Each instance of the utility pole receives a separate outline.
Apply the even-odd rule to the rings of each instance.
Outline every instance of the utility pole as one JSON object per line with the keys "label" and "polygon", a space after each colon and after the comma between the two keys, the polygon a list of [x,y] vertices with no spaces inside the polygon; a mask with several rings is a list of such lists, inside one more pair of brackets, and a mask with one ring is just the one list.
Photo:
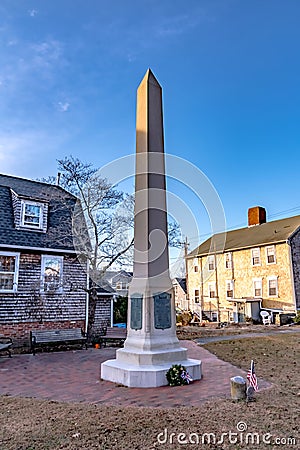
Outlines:
{"label": "utility pole", "polygon": [[187,300],[188,310],[190,310],[189,294],[188,281],[188,260],[187,262],[188,249],[189,243],[188,242],[187,235],[183,244],[184,246],[185,268],[186,282],[186,298]]}

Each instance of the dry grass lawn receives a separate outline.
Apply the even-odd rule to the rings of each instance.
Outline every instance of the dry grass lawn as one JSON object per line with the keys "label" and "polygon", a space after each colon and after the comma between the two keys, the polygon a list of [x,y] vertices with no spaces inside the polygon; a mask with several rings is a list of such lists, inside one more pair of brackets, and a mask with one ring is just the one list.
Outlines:
{"label": "dry grass lawn", "polygon": [[[209,402],[198,408],[190,408],[186,406],[176,409],[124,408],[76,404],[68,404],[30,399],[17,399],[4,396],[0,397],[0,450],[48,450],[68,449],[72,450],[109,449],[177,449],[181,448],[230,449],[251,448],[256,450],[276,448],[280,449],[291,448],[296,449],[300,448],[299,424],[300,400],[300,371],[299,350],[300,334],[292,334],[221,342],[206,345],[207,349],[221,358],[247,370],[251,359],[255,359],[257,376],[275,383],[273,387],[258,394],[256,402],[247,404],[243,402],[234,402],[229,399],[216,400]],[[234,443],[235,436],[225,436],[223,443],[200,444],[203,433],[215,433],[218,440],[222,433],[236,432],[237,422],[246,422],[248,429],[244,434],[238,434],[238,442]],[[259,434],[260,443],[245,443],[246,432],[255,432]],[[200,441],[199,445],[178,443],[177,433],[186,433],[186,437],[178,436],[182,440]],[[166,444],[162,434],[159,443],[156,435],[168,429],[168,438]],[[296,444],[287,444],[289,437],[297,440]],[[266,443],[262,443],[263,435],[269,433],[272,437],[265,436]],[[176,435],[170,438],[172,431]],[[281,441],[276,443],[278,437]]]}

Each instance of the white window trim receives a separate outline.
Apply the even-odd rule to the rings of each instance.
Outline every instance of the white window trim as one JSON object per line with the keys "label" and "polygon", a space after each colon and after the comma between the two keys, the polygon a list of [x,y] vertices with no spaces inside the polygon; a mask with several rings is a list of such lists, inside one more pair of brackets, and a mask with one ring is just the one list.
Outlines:
{"label": "white window trim", "polygon": [[[32,230],[41,230],[43,227],[43,222],[44,204],[42,203],[36,202],[28,200],[21,200],[21,226]],[[39,226],[36,226],[24,223],[25,215],[25,205],[27,204],[40,207]]]}
{"label": "white window trim", "polygon": [[[208,297],[211,298],[216,298],[216,282],[209,282],[208,285]],[[210,295],[211,289],[209,288],[212,288],[212,290],[215,294],[215,296],[211,297]]]}
{"label": "white window trim", "polygon": [[[254,267],[261,266],[261,255],[260,248],[258,247],[256,247],[251,249],[251,265]],[[258,264],[254,264],[253,261],[254,257],[253,254],[254,250],[258,250],[259,256],[259,262]]]}
{"label": "white window trim", "polygon": [[[266,249],[266,264],[269,265],[276,264],[276,254],[275,245],[270,245],[272,246],[267,246]],[[271,248],[272,248],[274,253],[274,262],[268,262],[268,249]]]}
{"label": "white window trim", "polygon": [[[262,278],[253,278],[253,297],[256,298],[262,298],[263,290],[262,282]],[[260,284],[261,295],[255,295],[255,282],[259,282]]]}
{"label": "white window trim", "polygon": [[[232,269],[233,267],[233,256],[232,252],[226,252],[225,255],[225,269],[228,270]],[[229,257],[229,261],[228,259],[229,265],[229,266],[228,268],[226,264],[227,262],[227,254]]]}
{"label": "white window trim", "polygon": [[[194,289],[194,303],[196,304],[200,304],[200,289],[198,288],[199,289]],[[196,292],[197,290],[199,294],[198,295],[198,302],[196,302]]]}
{"label": "white window trim", "polygon": [[[40,287],[41,293],[50,293],[48,292],[62,293],[63,291],[63,279],[64,261],[64,257],[59,255],[42,255],[41,260],[41,289]],[[61,267],[60,284],[59,288],[52,291],[51,290],[45,291],[44,288],[44,279],[45,265],[45,261],[49,258],[53,258],[57,259],[61,261]]]}
{"label": "white window trim", "polygon": [[[208,255],[207,260],[208,267],[208,271],[212,272],[213,271],[215,270],[215,256],[213,255]],[[214,262],[213,263],[213,267],[211,270],[209,266],[210,266],[210,261]]]}
{"label": "white window trim", "polygon": [[[267,293],[269,298],[277,298],[279,297],[278,292],[279,291],[278,284],[278,276],[271,276],[267,277]],[[269,290],[270,292],[269,282],[272,281],[276,281],[276,294],[271,296]]]}
{"label": "white window trim", "polygon": [[[226,280],[225,283],[226,295],[226,299],[233,299],[235,295],[235,285],[234,280]],[[228,291],[227,287],[227,283],[231,283],[230,284],[232,288],[233,289],[231,289],[233,293],[232,298],[231,296],[227,296],[227,291]]]}
{"label": "white window trim", "polygon": [[13,284],[13,289],[0,289],[0,292],[3,293],[10,293],[17,292],[18,285],[19,267],[20,253],[12,252],[6,252],[0,251],[0,255],[3,256],[12,256],[16,258],[15,263],[15,268]]}
{"label": "white window trim", "polygon": [[193,270],[195,273],[198,272],[198,258],[194,258],[193,261]]}

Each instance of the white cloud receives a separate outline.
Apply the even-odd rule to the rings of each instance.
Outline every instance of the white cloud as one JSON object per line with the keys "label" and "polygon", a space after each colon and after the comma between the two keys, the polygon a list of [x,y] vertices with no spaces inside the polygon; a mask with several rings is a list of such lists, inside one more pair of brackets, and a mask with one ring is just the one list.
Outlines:
{"label": "white cloud", "polygon": [[13,40],[10,40],[7,42],[7,46],[11,47],[17,45],[18,41],[15,39],[11,39]]}
{"label": "white cloud", "polygon": [[68,111],[69,107],[70,107],[70,103],[66,102],[62,103],[64,102],[58,102],[58,107],[59,111],[64,112]]}
{"label": "white cloud", "polygon": [[197,9],[192,13],[179,15],[171,17],[165,18],[156,27],[155,33],[159,37],[163,37],[182,34],[199,25],[200,22],[207,21],[211,21],[211,20],[202,9]]}
{"label": "white cloud", "polygon": [[39,12],[35,9],[31,9],[33,10],[28,10],[28,15],[29,13],[30,17],[35,17],[38,13]]}
{"label": "white cloud", "polygon": [[63,44],[59,41],[50,39],[37,43],[31,43],[20,46],[18,42],[12,40],[11,42],[6,44],[9,49],[7,49],[4,62],[1,67],[0,72],[0,79],[7,89],[7,93],[16,94],[20,91],[21,95],[24,91],[24,86],[26,83],[33,84],[37,78],[42,78],[44,83],[52,79],[57,75],[57,70],[65,67],[67,63],[63,55]]}
{"label": "white cloud", "polygon": [[34,64],[42,68],[48,68],[54,66],[61,59],[63,52],[62,44],[59,41],[50,39],[50,40],[46,41],[36,44],[31,45],[31,49],[33,53],[32,59]]}
{"label": "white cloud", "polygon": [[56,159],[60,156],[61,148],[67,138],[67,134],[63,132],[58,135],[54,135],[50,130],[38,130],[34,131],[22,130],[11,132],[0,132],[0,153],[1,173],[5,173],[19,176],[32,177],[37,177],[46,176],[56,171]]}

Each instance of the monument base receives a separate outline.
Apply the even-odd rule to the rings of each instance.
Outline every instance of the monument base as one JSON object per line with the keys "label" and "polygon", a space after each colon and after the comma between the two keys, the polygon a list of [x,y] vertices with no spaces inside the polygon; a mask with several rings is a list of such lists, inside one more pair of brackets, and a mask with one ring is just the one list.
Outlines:
{"label": "monument base", "polygon": [[165,362],[160,364],[144,365],[131,364],[119,359],[115,359],[113,360],[109,360],[101,364],[101,378],[104,380],[114,382],[129,387],[146,388],[163,386],[168,384],[166,377],[166,373],[174,363],[183,365],[194,380],[198,380],[202,378],[201,361],[192,359],[188,359],[179,361]]}

